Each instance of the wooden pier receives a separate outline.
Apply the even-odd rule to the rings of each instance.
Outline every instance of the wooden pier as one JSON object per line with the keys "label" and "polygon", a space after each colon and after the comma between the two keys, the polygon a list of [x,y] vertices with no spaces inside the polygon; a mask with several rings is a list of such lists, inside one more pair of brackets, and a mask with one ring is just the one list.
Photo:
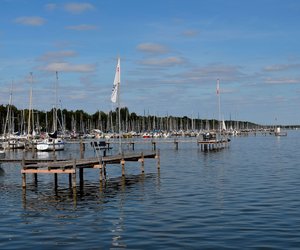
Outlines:
{"label": "wooden pier", "polygon": [[[156,149],[158,144],[174,144],[174,147],[177,151],[179,148],[179,144],[190,143],[196,143],[199,147],[200,145],[201,151],[207,152],[205,151],[214,151],[218,150],[223,149],[229,146],[230,141],[231,140],[227,138],[218,140],[217,139],[209,140],[200,140],[199,138],[195,138],[183,139],[173,138],[175,139],[158,139],[140,140],[136,141],[132,140],[122,142],[123,145],[128,145],[134,152],[135,148],[135,144],[147,144],[151,145],[153,151],[157,150]],[[119,142],[115,141],[106,141],[106,145],[116,144]]]}
{"label": "wooden pier", "polygon": [[143,152],[139,153],[131,153],[105,156],[97,158],[81,159],[66,160],[54,161],[49,161],[27,160],[23,159],[21,172],[22,176],[22,187],[26,190],[26,174],[34,174],[36,181],[37,179],[37,174],[54,174],[54,180],[57,187],[57,180],[58,174],[69,174],[69,182],[73,189],[76,189],[76,176],[78,170],[79,172],[80,184],[84,183],[83,182],[83,177],[84,169],[91,168],[100,170],[99,177],[99,181],[101,182],[106,179],[106,166],[109,164],[121,164],[122,170],[122,176],[125,176],[125,163],[131,161],[136,161],[140,162],[141,166],[141,172],[144,173],[144,163],[146,158],[152,158],[157,159],[157,168],[160,169],[160,154],[159,149],[158,151],[146,153]]}
{"label": "wooden pier", "polygon": [[223,149],[227,147],[228,147],[230,140],[226,139],[227,140],[208,140],[198,141],[197,143],[199,147],[200,144],[201,151],[207,152],[210,151],[215,151]]}

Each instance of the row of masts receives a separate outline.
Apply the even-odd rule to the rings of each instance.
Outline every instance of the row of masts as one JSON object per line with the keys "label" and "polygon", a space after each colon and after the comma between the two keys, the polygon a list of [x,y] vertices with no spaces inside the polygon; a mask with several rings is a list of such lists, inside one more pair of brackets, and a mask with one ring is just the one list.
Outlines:
{"label": "row of masts", "polygon": [[[6,117],[2,117],[2,124],[5,125],[1,128],[2,134],[11,134],[18,132],[21,134],[32,134],[34,130],[37,133],[45,132],[53,130],[53,125],[50,124],[56,120],[58,124],[58,128],[62,133],[66,131],[75,131],[85,133],[97,129],[106,132],[118,132],[118,120],[115,113],[111,111],[108,113],[98,112],[98,117],[94,120],[90,118],[85,119],[83,114],[72,114],[70,121],[67,121],[67,115],[59,109],[58,110],[54,109],[48,112],[34,111],[30,112],[31,119],[30,126],[28,126],[28,119],[26,119],[28,111],[22,110],[16,115],[8,104]],[[132,131],[140,132],[145,131],[161,130],[166,131],[175,131],[182,130],[186,131],[205,130],[217,130],[221,124],[218,120],[212,119],[197,119],[185,117],[159,117],[150,115],[146,116],[134,116],[126,112],[125,117],[121,117],[120,126],[121,130],[125,132]],[[224,122],[226,127],[234,130],[259,128],[259,126],[248,122],[228,120]],[[67,123],[70,125],[67,127]]]}
{"label": "row of masts", "polygon": [[[7,107],[6,117],[4,123],[3,121],[4,126],[2,130],[4,139],[5,138],[16,133],[16,127],[18,128],[17,132],[18,134],[27,135],[28,139],[34,137],[35,133],[40,133],[41,128],[39,122],[39,113],[41,112],[36,112],[36,117],[35,117],[32,103],[33,93],[33,74],[34,73],[30,72],[30,82],[29,103],[29,107],[27,111],[28,115],[28,119],[26,119],[25,114],[25,109],[21,111],[20,117],[15,117],[12,107],[13,107],[12,103],[13,83],[12,81],[9,100]],[[58,76],[58,72],[56,72],[55,95],[55,104],[52,110],[53,111],[52,120],[52,132],[57,131],[57,124],[59,123],[57,111],[57,94]],[[46,127],[48,132],[48,125],[47,112],[46,115]],[[61,122],[60,124],[63,131],[64,130]],[[17,122],[14,121],[17,120]]]}

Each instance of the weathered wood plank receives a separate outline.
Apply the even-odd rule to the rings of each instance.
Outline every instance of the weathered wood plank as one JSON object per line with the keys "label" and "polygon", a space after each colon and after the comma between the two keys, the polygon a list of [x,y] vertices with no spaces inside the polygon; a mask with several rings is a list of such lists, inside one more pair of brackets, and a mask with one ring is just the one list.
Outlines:
{"label": "weathered wood plank", "polygon": [[21,173],[24,174],[29,174],[38,173],[36,174],[43,173],[49,174],[53,173],[54,175],[54,173],[63,174],[72,174],[76,172],[76,170],[72,169],[64,169],[66,170],[60,169],[21,169]]}

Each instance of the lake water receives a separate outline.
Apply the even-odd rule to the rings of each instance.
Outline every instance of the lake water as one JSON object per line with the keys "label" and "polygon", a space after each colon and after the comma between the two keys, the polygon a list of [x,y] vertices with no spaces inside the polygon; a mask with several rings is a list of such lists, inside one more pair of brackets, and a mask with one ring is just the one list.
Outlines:
{"label": "lake water", "polygon": [[[215,152],[201,152],[196,143],[181,143],[176,151],[173,144],[158,143],[161,155],[161,168],[158,172],[155,159],[145,159],[145,174],[140,174],[140,164],[136,162],[126,163],[126,178],[121,178],[121,169],[119,165],[108,165],[107,170],[108,181],[104,187],[100,187],[98,170],[89,169],[84,172],[84,185],[81,189],[77,186],[77,200],[74,201],[72,192],[69,188],[67,175],[58,176],[58,188],[54,187],[53,175],[38,175],[38,181],[36,185],[32,176],[28,174],[26,194],[22,190],[21,167],[17,164],[2,164],[0,171],[0,249],[189,249],[300,249],[300,156],[299,152],[300,140],[300,131],[288,131],[288,137],[260,136],[233,137],[229,148]],[[59,152],[58,157],[64,158],[78,156],[78,145],[68,144],[65,151]],[[136,152],[140,149],[152,149],[150,144],[136,145]],[[94,152],[87,146],[85,156],[93,156]],[[15,151],[6,157],[20,157],[20,152]],[[44,158],[48,157],[47,153],[38,155]]]}

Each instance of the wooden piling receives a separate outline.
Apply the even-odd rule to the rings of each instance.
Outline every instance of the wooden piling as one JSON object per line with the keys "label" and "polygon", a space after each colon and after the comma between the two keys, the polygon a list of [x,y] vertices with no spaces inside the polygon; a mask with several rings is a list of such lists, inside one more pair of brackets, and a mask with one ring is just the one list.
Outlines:
{"label": "wooden piling", "polygon": [[158,149],[155,157],[157,160],[157,169],[160,169],[160,150]]}
{"label": "wooden piling", "polygon": [[84,157],[85,145],[82,140],[81,138],[80,143],[80,158],[83,159]]}
{"label": "wooden piling", "polygon": [[[26,173],[23,172],[22,175],[22,186],[24,190],[26,187]],[[22,163],[21,164],[23,170],[25,166],[25,160],[24,155],[23,153]]]}
{"label": "wooden piling", "polygon": [[72,174],[68,174],[69,182],[69,187],[72,187]]}
{"label": "wooden piling", "polygon": [[134,152],[135,148],[135,143],[134,142],[130,142],[131,147],[132,145],[132,149]]}
{"label": "wooden piling", "polygon": [[31,147],[32,153],[32,157],[34,160],[35,156],[35,148],[33,140],[31,140],[31,145],[32,149]]}
{"label": "wooden piling", "polygon": [[37,177],[37,173],[34,173],[33,175],[35,184],[37,184],[38,178]]}
{"label": "wooden piling", "polygon": [[103,174],[104,180],[106,180],[106,176],[107,178],[106,173],[106,163],[104,163],[102,164],[103,170]]}
{"label": "wooden piling", "polygon": [[103,180],[103,172],[102,165],[100,165],[99,172],[99,178],[101,184]]}
{"label": "wooden piling", "polygon": [[156,142],[152,140],[152,150],[155,151],[156,149]]}
{"label": "wooden piling", "polygon": [[55,140],[53,140],[53,149],[52,154],[53,152],[53,157],[55,157]]}
{"label": "wooden piling", "polygon": [[122,176],[125,176],[125,160],[123,159],[121,160],[122,170]]}
{"label": "wooden piling", "polygon": [[79,171],[79,175],[80,187],[83,187],[84,181],[83,174],[83,170],[84,172],[83,168],[80,168]]}
{"label": "wooden piling", "polygon": [[141,162],[141,172],[144,173],[144,155],[142,151],[141,155],[141,159],[140,157],[139,162]]}
{"label": "wooden piling", "polygon": [[57,173],[54,173],[54,185],[56,189],[58,185],[58,178]]}
{"label": "wooden piling", "polygon": [[175,139],[174,138],[175,149],[178,150],[178,141]]}
{"label": "wooden piling", "polygon": [[73,168],[74,172],[72,174],[72,188],[75,189],[76,189],[76,159],[74,159],[73,164]]}

